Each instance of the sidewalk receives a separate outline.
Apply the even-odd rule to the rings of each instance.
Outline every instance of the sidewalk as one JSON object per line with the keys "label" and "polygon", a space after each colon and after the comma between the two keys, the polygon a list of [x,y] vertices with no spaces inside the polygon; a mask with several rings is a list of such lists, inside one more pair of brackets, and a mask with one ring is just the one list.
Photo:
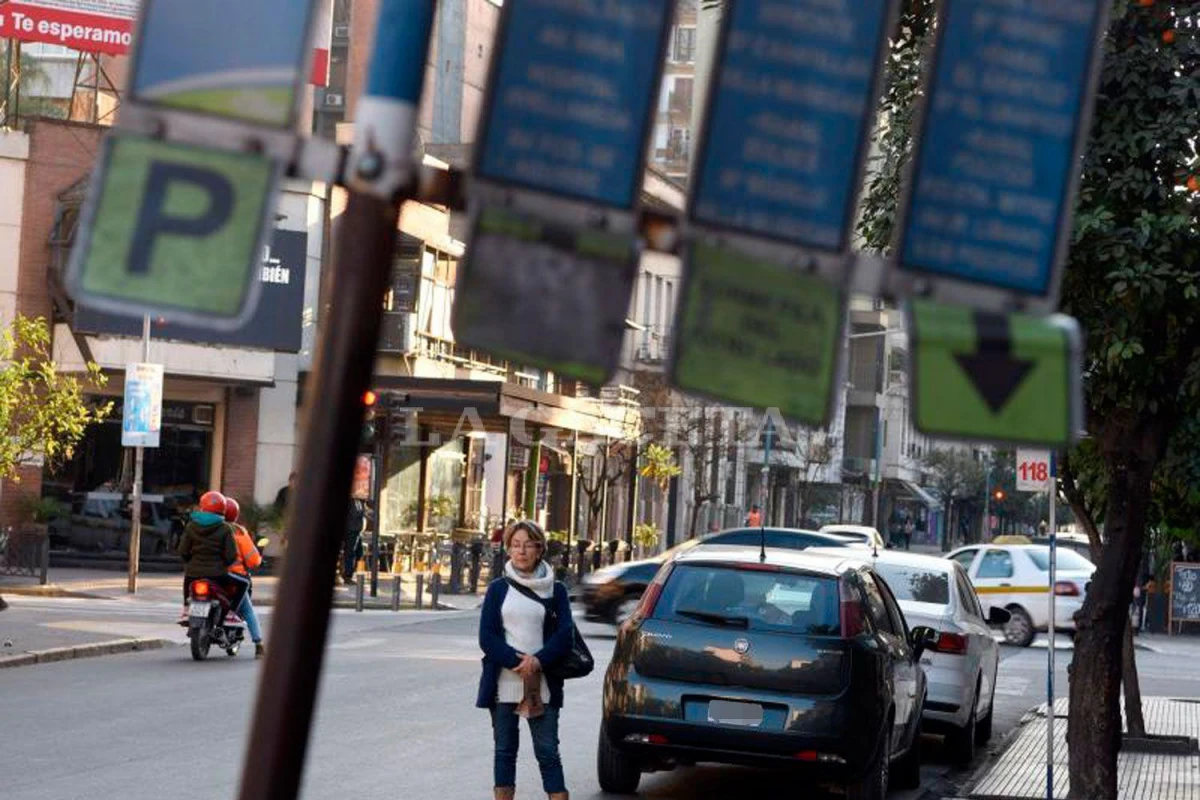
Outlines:
{"label": "sidewalk", "polygon": [[[1032,800],[1046,797],[1046,773],[1047,705],[1043,704],[1027,714],[1007,750],[986,771],[966,796],[974,800]],[[1117,796],[1123,800],[1200,800],[1200,754],[1176,755],[1122,751],[1118,757],[1119,783]],[[1183,698],[1144,697],[1143,706],[1148,734],[1161,736],[1168,735],[1200,738],[1200,700]],[[1054,757],[1054,797],[1065,800],[1069,790],[1068,753],[1066,740],[1068,700],[1063,697],[1056,702],[1053,726],[1055,744]]]}

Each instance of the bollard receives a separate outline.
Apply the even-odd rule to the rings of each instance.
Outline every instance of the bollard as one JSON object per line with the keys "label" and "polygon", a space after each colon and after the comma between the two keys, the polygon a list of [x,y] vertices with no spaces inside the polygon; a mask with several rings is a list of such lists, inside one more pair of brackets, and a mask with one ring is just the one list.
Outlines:
{"label": "bollard", "polygon": [[416,607],[419,611],[423,608],[424,598],[424,573],[418,573],[416,576],[416,584],[415,601]]}
{"label": "bollard", "polygon": [[441,583],[441,578],[440,573],[435,572],[432,577],[430,586],[431,598],[431,610],[437,610],[438,608]]}
{"label": "bollard", "polygon": [[401,597],[402,579],[400,575],[394,575],[393,579],[392,612],[399,612],[401,605]]}
{"label": "bollard", "polygon": [[355,608],[356,612],[362,612],[364,608],[365,575],[360,573],[355,576],[356,584],[356,595]]}

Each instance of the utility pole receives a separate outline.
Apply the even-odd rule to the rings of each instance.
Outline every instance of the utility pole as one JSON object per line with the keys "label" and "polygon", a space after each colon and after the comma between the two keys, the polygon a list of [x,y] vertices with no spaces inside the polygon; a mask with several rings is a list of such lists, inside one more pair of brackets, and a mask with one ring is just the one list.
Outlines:
{"label": "utility pole", "polygon": [[992,491],[991,486],[992,456],[990,450],[984,465],[985,473],[985,489],[983,518],[981,522],[981,542],[986,543],[989,539],[990,527],[990,503]]}
{"label": "utility pole", "polygon": [[355,123],[355,141],[345,170],[351,190],[336,241],[336,273],[328,318],[323,320],[308,396],[305,427],[296,496],[310,499],[302,514],[289,513],[290,545],[278,591],[271,635],[252,724],[239,793],[240,800],[294,800],[299,793],[328,630],[339,541],[329,533],[344,526],[364,413],[361,398],[370,385],[383,311],[383,298],[389,283],[401,203],[415,191],[417,172],[412,159],[415,129],[435,8],[434,0],[380,0],[368,78]]}
{"label": "utility pole", "polygon": [[[135,448],[135,466],[132,490],[131,515],[131,532],[129,544],[129,555],[127,593],[136,594],[139,573],[142,518],[141,510],[142,506],[144,462],[144,447],[140,445]],[[142,319],[142,363],[149,363],[150,318],[147,313]]]}

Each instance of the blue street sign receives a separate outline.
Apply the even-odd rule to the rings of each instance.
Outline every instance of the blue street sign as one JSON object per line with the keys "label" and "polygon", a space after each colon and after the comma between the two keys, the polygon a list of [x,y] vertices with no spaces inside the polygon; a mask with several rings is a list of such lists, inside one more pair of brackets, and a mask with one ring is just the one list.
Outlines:
{"label": "blue street sign", "polygon": [[135,103],[203,113],[280,128],[293,127],[300,90],[309,76],[304,68],[311,53],[310,27],[313,3],[308,0],[207,0],[145,0],[141,14],[131,93]]}
{"label": "blue street sign", "polygon": [[1059,272],[1068,237],[1081,149],[1086,139],[1094,78],[1110,0],[1063,0],[1013,3],[1008,0],[944,0],[939,27],[938,44],[904,220],[899,228],[900,269],[1053,300],[1057,293]]}
{"label": "blue street sign", "polygon": [[477,154],[476,173],[483,178],[619,208],[632,208],[642,179],[646,136],[659,86],[660,69],[673,3],[668,0],[607,0],[603,2],[564,2],[560,0],[523,0],[505,3]]}
{"label": "blue street sign", "polygon": [[789,3],[749,2],[733,2],[724,22],[723,57],[719,55],[708,110],[700,162],[692,197],[692,218],[700,224],[782,240],[792,244],[831,251],[844,251],[848,246],[864,155],[876,108],[876,89],[894,5],[890,0],[859,0],[835,4],[822,0],[795,0]]}

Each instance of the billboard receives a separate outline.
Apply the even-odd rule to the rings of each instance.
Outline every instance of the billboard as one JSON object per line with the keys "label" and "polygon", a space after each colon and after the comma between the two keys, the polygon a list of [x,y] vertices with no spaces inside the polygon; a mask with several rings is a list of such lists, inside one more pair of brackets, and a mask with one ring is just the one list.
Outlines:
{"label": "billboard", "polygon": [[[246,324],[233,330],[214,330],[171,322],[169,317],[152,317],[152,337],[193,343],[237,346],[297,353],[301,348],[301,337],[306,272],[307,234],[303,232],[275,230],[266,251],[258,278],[261,290],[257,308]],[[141,335],[141,318],[101,312],[80,303],[76,307],[73,330],[87,334],[106,334],[136,337]]]}
{"label": "billboard", "polygon": [[129,363],[126,368],[122,415],[122,445],[126,447],[142,447],[159,448],[162,420],[162,403],[164,368],[162,364],[140,363]]}
{"label": "billboard", "polygon": [[137,0],[13,0],[9,2],[0,2],[0,37],[26,42],[39,42],[60,45],[85,52],[123,55],[129,52],[138,5]]}

